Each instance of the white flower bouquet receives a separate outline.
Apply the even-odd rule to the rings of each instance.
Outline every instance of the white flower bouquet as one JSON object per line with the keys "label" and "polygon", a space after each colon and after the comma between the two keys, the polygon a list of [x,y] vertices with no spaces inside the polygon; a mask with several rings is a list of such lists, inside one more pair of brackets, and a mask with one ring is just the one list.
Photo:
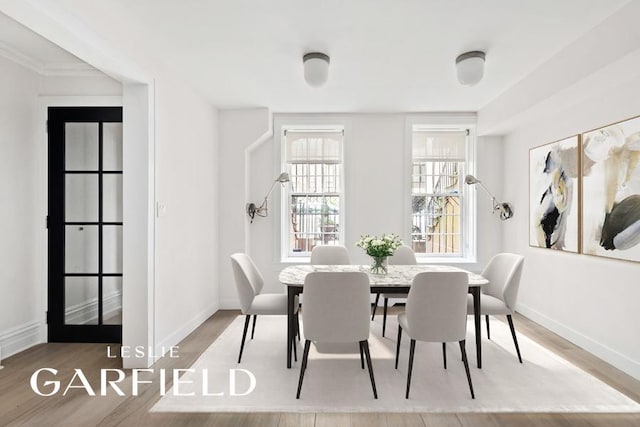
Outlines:
{"label": "white flower bouquet", "polygon": [[403,245],[403,242],[397,234],[384,234],[380,237],[365,235],[361,236],[360,240],[356,242],[356,246],[362,248],[369,256],[376,257],[385,257],[392,256],[396,249]]}

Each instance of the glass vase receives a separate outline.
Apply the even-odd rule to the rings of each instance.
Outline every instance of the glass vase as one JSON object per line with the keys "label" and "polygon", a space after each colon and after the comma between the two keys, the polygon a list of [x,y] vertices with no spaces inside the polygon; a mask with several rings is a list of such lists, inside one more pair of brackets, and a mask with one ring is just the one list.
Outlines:
{"label": "glass vase", "polygon": [[387,258],[386,256],[382,257],[375,257],[376,256],[372,257],[372,261],[373,259],[370,270],[372,274],[382,275],[387,274]]}

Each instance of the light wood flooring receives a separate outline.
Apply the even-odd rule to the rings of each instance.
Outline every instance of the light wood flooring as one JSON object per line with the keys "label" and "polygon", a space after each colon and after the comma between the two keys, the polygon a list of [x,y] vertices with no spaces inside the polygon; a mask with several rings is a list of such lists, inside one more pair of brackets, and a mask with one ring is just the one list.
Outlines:
{"label": "light wood flooring", "polygon": [[[0,426],[155,426],[200,426],[321,427],[330,426],[377,427],[481,427],[514,426],[522,427],[539,426],[640,427],[640,414],[553,414],[528,413],[507,414],[503,413],[395,414],[268,413],[221,414],[217,413],[149,413],[150,408],[159,400],[158,369],[188,368],[238,315],[238,311],[219,311],[180,343],[180,357],[176,359],[163,358],[153,367],[157,373],[144,378],[154,378],[154,384],[141,386],[139,397],[130,396],[130,375],[121,385],[127,396],[118,396],[111,391],[107,396],[88,397],[84,390],[70,390],[67,396],[40,397],[30,389],[29,379],[33,372],[43,367],[57,368],[63,389],[72,377],[74,368],[81,368],[92,385],[99,390],[99,369],[121,367],[121,360],[107,358],[105,344],[42,344],[2,361],[6,369],[0,370]],[[523,334],[543,345],[640,403],[640,382],[616,369],[565,340],[523,317],[517,316],[515,320],[518,333]]]}

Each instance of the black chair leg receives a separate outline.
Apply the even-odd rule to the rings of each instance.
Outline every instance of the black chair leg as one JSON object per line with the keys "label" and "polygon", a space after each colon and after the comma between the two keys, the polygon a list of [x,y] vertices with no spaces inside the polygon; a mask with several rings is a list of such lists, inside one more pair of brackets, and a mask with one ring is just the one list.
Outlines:
{"label": "black chair leg", "polygon": [[380,297],[380,293],[376,293],[376,298],[373,306],[372,313],[372,318],[371,320],[373,321],[375,316],[377,307]]}
{"label": "black chair leg", "polygon": [[398,369],[399,354],[400,350],[400,346],[402,334],[402,328],[399,324],[398,329],[397,345],[396,352],[395,369]]}
{"label": "black chair leg", "polygon": [[507,315],[507,317],[511,332],[515,346],[517,352],[518,358],[520,363],[522,363],[522,360],[516,335],[514,324],[511,315]]}
{"label": "black chair leg", "polygon": [[251,316],[252,315],[246,315],[245,321],[243,334],[241,343],[239,355],[238,360],[238,364],[239,362],[240,364],[242,355],[246,337]]}
{"label": "black chair leg", "polygon": [[364,354],[362,342],[359,342],[360,352],[361,367],[364,371],[365,368],[364,359]]}
{"label": "black chair leg", "polygon": [[405,398],[408,399],[409,397],[410,386],[412,373],[413,364],[415,348],[416,341],[413,339],[411,339],[410,348],[409,361],[408,368],[407,381],[406,390],[406,394]]}
{"label": "black chair leg", "polygon": [[485,315],[486,319],[487,337],[489,341],[490,339],[490,326],[489,315]]}
{"label": "black chair leg", "polygon": [[310,340],[305,340],[305,345],[303,355],[302,365],[301,367],[298,387],[296,396],[296,400],[300,398],[301,389],[305,372],[306,370],[307,363],[309,350],[310,348]]}
{"label": "black chair leg", "polygon": [[296,313],[295,317],[296,323],[296,328],[298,341],[300,341],[300,328],[299,317],[299,313]]}
{"label": "black chair leg", "polygon": [[465,344],[465,340],[463,340],[459,342],[461,352],[463,356],[463,360],[467,377],[472,399],[475,399],[475,396],[472,383],[466,352]]}
{"label": "black chair leg", "polygon": [[443,342],[442,344],[443,360],[444,365],[444,369],[447,369],[447,364],[446,347],[446,343]]}
{"label": "black chair leg", "polygon": [[387,315],[388,305],[388,298],[385,298],[384,300],[383,317],[383,321],[382,334],[383,338],[385,336],[386,326]]}
{"label": "black chair leg", "polygon": [[366,357],[367,365],[372,386],[374,397],[376,400],[378,397],[377,392],[374,375],[372,365],[369,349],[368,341],[366,339],[365,341],[361,341],[361,345],[364,349],[365,357]]}
{"label": "black chair leg", "polygon": [[252,329],[251,332],[251,340],[255,339],[254,338],[255,327],[256,325],[257,315],[253,315]]}
{"label": "black chair leg", "polygon": [[292,346],[294,357],[294,361],[297,362],[297,343],[295,341],[295,336],[292,340]]}

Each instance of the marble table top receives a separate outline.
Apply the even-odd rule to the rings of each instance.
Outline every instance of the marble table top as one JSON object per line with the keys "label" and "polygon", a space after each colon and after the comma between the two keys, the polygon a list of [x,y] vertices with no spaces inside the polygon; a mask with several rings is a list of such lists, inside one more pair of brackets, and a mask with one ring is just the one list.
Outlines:
{"label": "marble table top", "polygon": [[279,276],[279,281],[287,286],[303,286],[306,275],[311,272],[364,272],[368,274],[371,286],[402,287],[411,286],[414,276],[421,272],[464,272],[469,275],[469,286],[481,286],[488,283],[487,279],[479,275],[456,267],[441,265],[426,264],[412,265],[388,265],[388,273],[384,275],[370,273],[370,265],[299,265],[289,266],[282,270]]}

